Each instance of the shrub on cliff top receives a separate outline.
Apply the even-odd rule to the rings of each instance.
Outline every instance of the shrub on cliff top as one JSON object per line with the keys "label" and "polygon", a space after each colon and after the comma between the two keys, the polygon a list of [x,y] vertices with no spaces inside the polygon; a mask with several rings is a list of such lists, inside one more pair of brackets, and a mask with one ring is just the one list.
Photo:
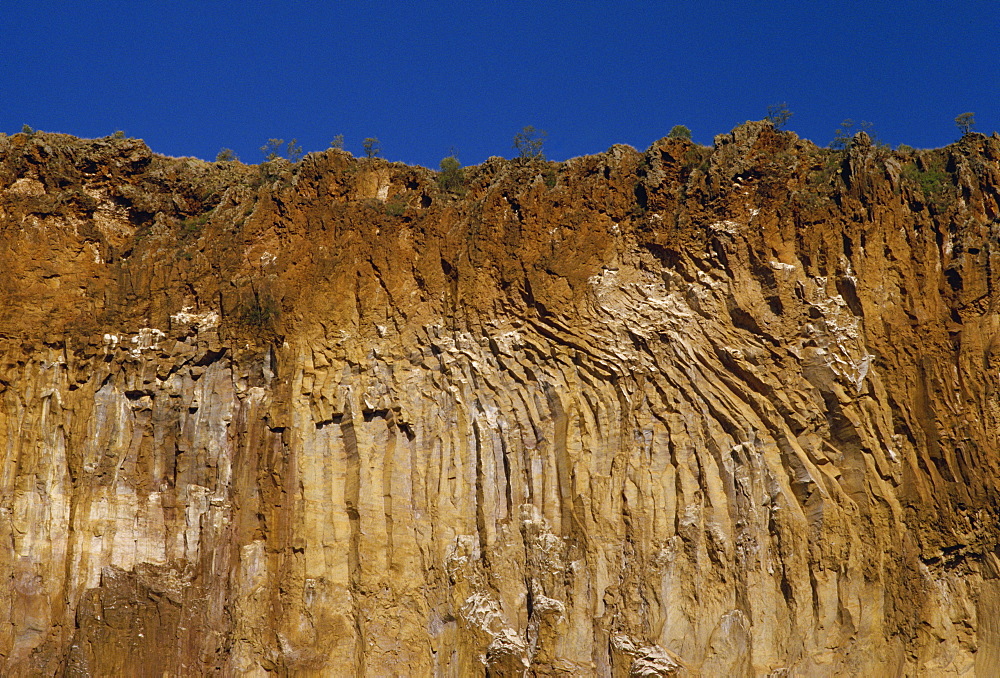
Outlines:
{"label": "shrub on cliff top", "polygon": [[440,173],[438,177],[438,183],[441,189],[450,192],[460,192],[464,187],[464,174],[459,159],[453,154],[440,160]]}
{"label": "shrub on cliff top", "polygon": [[688,141],[692,141],[692,134],[690,129],[684,125],[675,125],[670,131],[667,136],[668,139],[682,139]]}

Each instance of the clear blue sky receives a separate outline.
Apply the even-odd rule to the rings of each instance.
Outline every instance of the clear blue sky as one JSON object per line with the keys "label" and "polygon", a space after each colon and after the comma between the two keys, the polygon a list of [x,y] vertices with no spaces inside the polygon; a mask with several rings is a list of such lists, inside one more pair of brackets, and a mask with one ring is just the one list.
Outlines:
{"label": "clear blue sky", "polygon": [[787,128],[824,146],[842,119],[869,120],[883,142],[933,148],[949,143],[959,135],[952,121],[959,112],[974,111],[979,132],[1000,130],[1000,4],[995,0],[743,1],[506,1],[314,2],[72,1],[5,2],[0,20],[0,61],[4,72],[0,94],[0,131],[18,132],[23,124],[89,138],[119,130],[144,139],[155,152],[213,159],[220,147],[231,147],[246,162],[260,162],[260,146],[270,137],[297,138],[306,151],[325,149],[337,134],[344,134],[347,149],[360,156],[362,138],[379,137],[385,158],[435,167],[454,145],[464,164],[478,163],[492,155],[512,156],[511,139],[523,125],[547,130],[546,155],[557,161],[627,143],[643,150],[677,124],[686,124],[701,144],[749,119],[763,118],[769,104],[785,101],[794,115]]}

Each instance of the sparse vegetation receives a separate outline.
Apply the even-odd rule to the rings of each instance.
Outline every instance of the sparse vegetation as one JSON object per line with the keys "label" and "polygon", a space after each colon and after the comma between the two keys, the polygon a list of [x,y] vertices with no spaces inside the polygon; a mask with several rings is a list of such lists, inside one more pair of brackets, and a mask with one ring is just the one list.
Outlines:
{"label": "sparse vegetation", "polygon": [[262,329],[269,327],[279,315],[278,307],[274,300],[268,295],[262,295],[254,288],[252,299],[241,307],[237,315],[238,321],[241,325],[251,328]]}
{"label": "sparse vegetation", "polygon": [[124,131],[122,130],[116,130],[111,136],[112,139],[125,139],[126,135]]}
{"label": "sparse vegetation", "polygon": [[405,202],[401,200],[395,200],[385,204],[385,211],[387,215],[397,217],[402,216],[405,214],[407,206]]}
{"label": "sparse vegetation", "polygon": [[26,124],[22,125],[21,133],[28,135],[33,135],[35,131],[33,128]]}
{"label": "sparse vegetation", "polygon": [[829,144],[829,148],[836,150],[847,150],[852,146],[854,138],[859,132],[865,132],[872,141],[872,145],[880,149],[888,150],[888,145],[882,142],[875,133],[872,122],[866,121],[861,121],[857,126],[852,119],[845,119],[835,131],[834,138]]}
{"label": "sparse vegetation", "polygon": [[180,222],[182,236],[189,236],[200,232],[204,226],[210,219],[212,214],[212,210],[211,210],[197,216],[186,219]]}
{"label": "sparse vegetation", "polygon": [[854,133],[854,121],[848,118],[843,121],[839,127],[835,129],[834,137],[828,147],[835,150],[846,150],[850,146]]}
{"label": "sparse vegetation", "polygon": [[692,141],[692,132],[686,125],[675,125],[670,131],[667,136],[668,139],[682,139],[688,141]]}
{"label": "sparse vegetation", "polygon": [[232,316],[238,325],[253,331],[262,332],[272,329],[275,322],[280,315],[280,306],[272,290],[273,277],[264,270],[265,266],[262,264],[259,269],[251,274],[245,281],[248,285],[239,285],[241,292],[240,296],[241,300],[233,310]]}
{"label": "sparse vegetation", "polygon": [[642,219],[647,215],[648,209],[639,203],[635,203],[630,207],[626,213],[629,218],[636,219]]}
{"label": "sparse vegetation", "polygon": [[788,108],[786,102],[780,102],[769,106],[767,115],[764,120],[771,122],[775,129],[782,130],[785,125],[793,114]]}
{"label": "sparse vegetation", "polygon": [[337,134],[334,138],[330,143],[330,148],[338,150],[344,150],[344,134]]}
{"label": "sparse vegetation", "polygon": [[684,153],[684,159],[685,165],[691,172],[696,171],[704,172],[708,169],[712,155],[712,148],[694,145]]}
{"label": "sparse vegetation", "polygon": [[817,163],[814,170],[809,172],[807,180],[810,187],[808,191],[803,191],[804,196],[800,196],[798,200],[800,204],[814,201],[808,195],[817,195],[825,199],[831,198],[830,191],[838,184],[844,160],[843,155],[839,153],[827,151],[820,151]]}
{"label": "sparse vegetation", "polygon": [[232,149],[226,148],[221,148],[216,157],[216,162],[229,162],[238,161],[239,159]]}
{"label": "sparse vegetation", "polygon": [[291,175],[287,165],[280,156],[262,163],[258,166],[256,176],[250,183],[254,189],[262,185],[269,184],[274,185],[276,181],[280,187],[286,187],[290,185]]}
{"label": "sparse vegetation", "polygon": [[369,137],[364,139],[362,144],[365,155],[365,157],[370,159],[380,157],[381,152],[380,143],[377,137]]}
{"label": "sparse vegetation", "polygon": [[544,143],[546,136],[546,132],[530,125],[523,128],[514,137],[512,147],[516,150],[518,159],[529,161],[534,160],[545,160],[544,151]]}

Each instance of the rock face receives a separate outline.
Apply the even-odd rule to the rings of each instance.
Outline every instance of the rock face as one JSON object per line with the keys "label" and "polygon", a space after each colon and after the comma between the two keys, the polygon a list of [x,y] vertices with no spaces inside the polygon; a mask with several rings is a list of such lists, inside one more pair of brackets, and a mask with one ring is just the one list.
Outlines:
{"label": "rock face", "polygon": [[467,171],[463,194],[443,193],[430,171],[332,151],[255,167],[156,156],[138,141],[22,134],[0,139],[0,538],[0,671],[6,675],[666,676],[996,675],[1000,662],[1000,397],[1000,316],[992,265],[1000,251],[1000,138],[972,134],[942,150],[892,154],[859,134],[848,151],[827,151],[763,123],[746,123],[707,148],[665,139],[643,153],[622,146],[562,163],[518,163],[495,158]]}

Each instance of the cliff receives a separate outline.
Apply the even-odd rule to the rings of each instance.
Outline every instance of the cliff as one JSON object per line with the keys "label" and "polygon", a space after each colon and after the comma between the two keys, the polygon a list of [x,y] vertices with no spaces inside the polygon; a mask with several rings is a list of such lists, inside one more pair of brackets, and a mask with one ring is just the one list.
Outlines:
{"label": "cliff", "polygon": [[257,166],[160,157],[137,140],[18,134],[0,140],[0,540],[0,674],[10,675],[656,676],[995,675],[1000,662],[1000,397],[1000,316],[992,265],[1000,250],[1000,138],[971,134],[945,149],[892,153],[859,134],[847,151],[828,151],[764,123],[746,123],[705,148],[677,139],[554,163],[491,160],[469,169],[460,193],[444,192],[432,171],[331,151]]}

